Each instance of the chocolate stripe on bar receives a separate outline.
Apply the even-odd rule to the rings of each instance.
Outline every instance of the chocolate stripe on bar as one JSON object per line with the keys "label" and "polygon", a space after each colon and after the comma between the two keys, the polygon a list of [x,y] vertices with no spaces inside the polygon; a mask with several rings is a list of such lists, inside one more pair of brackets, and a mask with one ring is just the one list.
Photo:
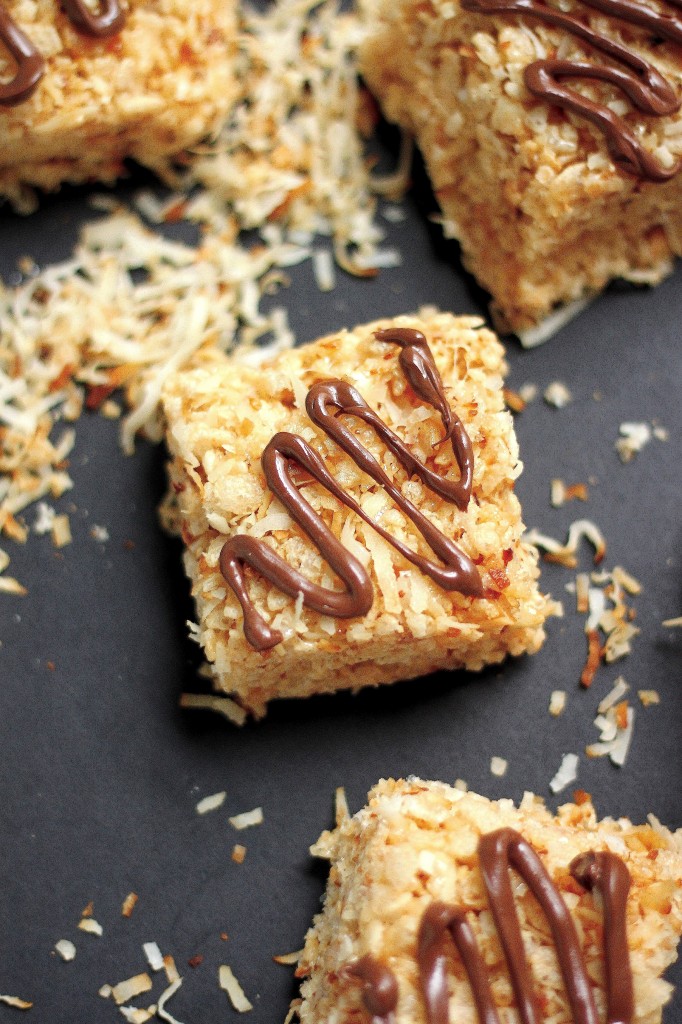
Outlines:
{"label": "chocolate stripe on bar", "polygon": [[374,601],[371,579],[362,565],[336,538],[301,493],[291,474],[290,463],[298,464],[371,527],[409,561],[446,591],[457,591],[470,596],[482,596],[483,590],[479,572],[470,558],[424,516],[390,479],[377,461],[340,419],[340,414],[356,417],[370,425],[409,473],[418,477],[426,486],[464,511],[470,498],[473,469],[472,445],[462,424],[447,404],[442,382],[426,340],[421,332],[404,329],[375,333],[378,340],[401,344],[400,366],[420,397],[439,411],[460,470],[459,481],[446,481],[420,463],[350,384],[336,379],[313,384],[307,395],[306,410],[311,419],[351,457],[356,465],[382,486],[396,504],[412,522],[443,565],[423,557],[372,519],[330,474],[320,456],[300,436],[281,431],[266,445],[261,462],[268,486],[346,585],[342,592],[316,585],[288,564],[262,540],[238,534],[226,541],[220,554],[220,570],[243,607],[245,637],[255,649],[262,651],[281,643],[282,633],[267,626],[248,595],[243,569],[245,563],[290,596],[301,594],[305,606],[321,613],[343,618],[365,615]]}
{"label": "chocolate stripe on bar", "polygon": [[61,0],[62,5],[69,18],[77,28],[89,35],[96,37],[107,37],[118,33],[122,27],[125,20],[125,16],[118,0],[100,0],[98,13],[94,13],[83,0]]}
{"label": "chocolate stripe on bar", "polygon": [[[0,3],[0,45],[4,47],[16,64],[16,72],[13,78],[5,82],[0,82],[0,105],[13,106],[28,100],[43,76],[45,69],[45,61],[29,38],[12,18],[4,5]],[[118,0],[101,0],[98,13],[93,12],[82,0],[61,0],[61,6],[76,28],[90,36],[103,38],[117,34],[125,24],[125,14]]]}
{"label": "chocolate stripe on bar", "polygon": [[[680,169],[680,161],[668,169],[649,153],[623,119],[604,104],[593,101],[561,83],[563,79],[572,78],[606,81],[622,91],[640,112],[653,116],[672,115],[680,109],[680,101],[673,86],[654,66],[628,47],[596,31],[573,15],[534,0],[462,0],[463,8],[473,13],[493,15],[506,13],[523,15],[564,29],[625,68],[594,64],[586,61],[546,59],[536,60],[525,68],[524,77],[527,88],[537,97],[569,110],[594,124],[604,134],[611,159],[619,169],[628,174],[655,182],[663,182],[673,177]],[[655,38],[665,39],[678,44],[682,43],[682,21],[677,14],[661,15],[634,0],[581,0],[585,5],[627,23],[643,28]],[[667,0],[672,6],[679,7],[678,0]]]}
{"label": "chocolate stripe on bar", "polygon": [[[507,827],[480,837],[478,846],[479,865],[511,978],[518,1012],[524,1024],[541,1024],[542,1020],[526,955],[509,876],[510,867],[519,873],[545,913],[552,934],[574,1024],[599,1024],[596,1006],[577,932],[569,911],[559,891],[532,847],[516,830]],[[499,1016],[493,1000],[490,975],[464,909],[436,901],[427,908],[420,922],[416,953],[428,1024],[450,1024],[448,979],[446,971],[448,952],[443,942],[448,934],[459,952],[471,987],[480,1024],[499,1024]],[[626,907],[631,877],[623,860],[609,852],[589,852],[574,859],[570,866],[571,875],[587,890],[597,889],[603,897],[606,972],[607,1024],[631,1024],[634,1014],[633,984],[626,930]],[[364,981],[363,1000],[377,1024],[391,1024],[398,1000],[397,978],[378,960],[368,955],[342,969],[342,980],[354,974]],[[378,999],[379,981],[383,990],[392,992],[390,1005]]]}
{"label": "chocolate stripe on bar", "polygon": [[30,40],[11,17],[5,7],[0,3],[0,43],[6,50],[17,66],[15,73],[11,80],[0,83],[0,105],[12,106],[22,102],[30,97],[44,73],[44,60]]}

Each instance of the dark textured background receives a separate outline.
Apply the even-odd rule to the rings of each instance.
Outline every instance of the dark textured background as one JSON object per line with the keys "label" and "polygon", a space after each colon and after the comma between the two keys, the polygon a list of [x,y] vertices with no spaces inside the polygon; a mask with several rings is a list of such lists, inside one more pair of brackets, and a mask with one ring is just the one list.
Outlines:
{"label": "dark textured background", "polygon": [[[116,424],[90,415],[79,421],[71,467],[76,487],[56,505],[70,514],[74,543],[56,553],[49,537],[32,536],[24,548],[2,541],[13,557],[9,571],[30,588],[26,598],[0,597],[0,990],[36,1002],[26,1019],[39,1024],[104,1023],[123,1019],[96,991],[146,969],[140,943],[152,940],[174,955],[186,982],[168,1007],[183,1024],[209,1024],[238,1018],[217,986],[217,964],[230,963],[253,1003],[252,1024],[281,1022],[294,988],[290,969],[273,964],[271,956],[299,948],[324,885],[324,869],[309,858],[308,846],[332,820],[333,788],[344,784],[354,811],[378,777],[411,773],[451,781],[460,776],[483,795],[519,799],[526,788],[546,796],[554,807],[571,793],[552,798],[547,785],[567,750],[581,753],[578,785],[592,793],[599,812],[642,820],[650,810],[671,826],[682,826],[680,742],[682,630],[664,630],[661,620],[682,614],[682,536],[680,462],[682,370],[682,272],[651,291],[616,285],[547,345],[529,352],[509,340],[510,386],[563,380],[574,394],[573,404],[558,411],[537,400],[516,420],[525,471],[518,485],[526,522],[562,539],[570,521],[587,514],[603,528],[609,545],[605,566],[622,564],[645,584],[635,604],[640,633],[627,660],[601,670],[590,693],[576,685],[585,657],[584,623],[563,588],[575,573],[550,565],[543,569],[543,586],[566,603],[566,618],[549,622],[547,643],[541,653],[474,676],[444,675],[373,692],[275,705],[264,722],[239,730],[206,713],[181,713],[176,704],[182,689],[199,689],[196,651],[186,638],[185,620],[192,615],[177,546],[157,527],[156,506],[163,492],[163,450],[142,443],[132,459],[119,453]],[[402,247],[405,265],[368,282],[341,275],[330,296],[315,291],[310,264],[294,269],[292,287],[281,295],[300,341],[364,320],[411,311],[425,301],[456,312],[483,312],[483,298],[427,218],[433,200],[418,169],[405,223],[388,226],[389,241]],[[11,281],[19,256],[30,253],[41,265],[68,254],[86,210],[82,193],[69,190],[26,220],[0,210],[0,271]],[[660,707],[637,708],[634,742],[625,768],[584,758],[584,746],[598,738],[592,722],[597,704],[620,672],[635,690],[655,687],[663,698]],[[654,440],[629,465],[620,464],[614,448],[620,422],[656,419],[671,432],[667,443]],[[555,475],[569,483],[592,479],[589,503],[550,508],[548,483]],[[238,835],[226,817],[262,804],[265,824]],[[76,930],[81,910],[91,899],[105,935],[99,939]],[[228,793],[224,808],[201,818],[194,810],[199,798],[223,789]],[[556,720],[546,710],[554,688],[568,690],[568,711]],[[50,951],[63,936],[77,943],[76,961],[64,963]],[[140,900],[130,920],[120,917],[120,902],[133,889]],[[503,780],[489,774],[492,754],[509,759]],[[229,859],[234,842],[245,843],[248,853],[241,867]],[[106,526],[111,539],[100,545],[88,534],[93,524]],[[665,1017],[669,1024],[682,1021],[682,992]],[[0,1005],[0,1022],[17,1019],[17,1011]],[[194,970],[185,961],[197,953],[205,960]],[[588,547],[581,553],[581,569],[591,567]],[[128,195],[141,178],[118,189]]]}

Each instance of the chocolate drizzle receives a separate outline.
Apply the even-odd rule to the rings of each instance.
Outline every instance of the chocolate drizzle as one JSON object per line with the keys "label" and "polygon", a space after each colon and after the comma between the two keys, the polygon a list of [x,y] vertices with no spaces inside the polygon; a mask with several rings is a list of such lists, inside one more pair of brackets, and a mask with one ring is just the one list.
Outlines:
{"label": "chocolate drizzle", "polygon": [[362,986],[362,997],[364,1005],[372,1015],[372,1021],[376,1024],[393,1024],[394,1014],[398,999],[398,985],[394,974],[389,968],[370,955],[366,955],[358,960],[346,966],[342,973],[345,979],[351,981],[359,981]]}
{"label": "chocolate drizzle", "polygon": [[[606,105],[590,100],[579,92],[562,84],[566,78],[599,80],[610,83],[626,95],[635,108],[649,116],[673,115],[680,107],[680,100],[671,83],[651,64],[628,47],[592,28],[574,15],[549,6],[540,0],[462,0],[463,9],[480,14],[515,13],[561,27],[623,67],[576,60],[541,59],[533,62],[524,71],[525,84],[534,95],[573,112],[594,124],[605,136],[609,153],[616,166],[625,173],[655,182],[663,182],[673,177],[680,169],[680,162],[667,169],[645,148],[624,120]],[[682,18],[677,14],[659,14],[635,0],[581,0],[585,5],[623,22],[643,28],[655,39],[663,39],[682,44]],[[679,0],[666,0],[678,10]]]}
{"label": "chocolate drizzle", "polygon": [[373,429],[410,475],[415,475],[429,488],[464,511],[470,498],[473,472],[473,454],[470,440],[458,416],[450,409],[431,350],[422,333],[411,329],[391,329],[374,332],[379,341],[401,345],[400,366],[416,393],[438,411],[460,471],[459,480],[446,480],[421,463],[349,383],[339,380],[321,381],[310,388],[306,400],[307,415],[354,460],[355,464],[381,486],[414,525],[443,565],[425,558],[373,520],[328,471],[321,456],[300,436],[279,431],[266,446],[261,461],[266,483],[344,583],[344,590],[333,590],[313,583],[283,560],[266,542],[239,533],[226,541],[220,555],[220,570],[242,605],[246,641],[261,652],[281,643],[282,633],[270,628],[254,607],[247,590],[243,566],[248,565],[290,596],[302,595],[304,606],[341,619],[366,615],[373,603],[373,587],[367,570],[335,536],[302,494],[292,474],[292,464],[301,468],[376,531],[403,556],[446,591],[458,591],[469,596],[482,596],[481,576],[471,559],[435,526],[401,493],[379,464],[341,419],[341,414],[363,420]]}
{"label": "chocolate drizzle", "polygon": [[[13,106],[29,99],[44,74],[45,61],[29,38],[12,18],[4,5],[0,2],[0,44],[9,54],[16,66],[15,74],[10,80],[0,83],[0,105]],[[117,34],[123,26],[126,17],[118,0],[100,0],[99,11],[95,13],[81,0],[60,0],[64,11],[77,29],[91,36],[101,38]]]}
{"label": "chocolate drizzle", "polygon": [[[517,1007],[523,1024],[539,1024],[542,1020],[525,951],[509,876],[510,866],[520,875],[547,916],[564,982],[574,1024],[597,1024],[598,1014],[574,922],[559,891],[530,844],[516,830],[505,828],[482,836],[479,841],[479,862],[490,906],[510,974]],[[427,908],[421,920],[417,940],[417,962],[428,1024],[450,1024],[446,936],[450,937],[460,956],[471,986],[480,1024],[501,1024],[493,998],[489,973],[464,909],[436,901]],[[633,986],[626,931],[626,905],[631,879],[623,860],[608,852],[589,853],[577,857],[570,865],[571,875],[587,890],[598,889],[603,896],[607,1010],[607,1024],[631,1024],[634,1014]],[[354,972],[365,981],[363,999],[376,1024],[391,1024],[398,997],[396,978],[391,986],[385,977],[387,968],[371,957],[365,957],[343,970],[342,977]],[[383,989],[395,991],[395,1001],[380,1013],[381,1003],[377,997],[379,977]],[[364,965],[369,960],[376,968],[367,970]]]}

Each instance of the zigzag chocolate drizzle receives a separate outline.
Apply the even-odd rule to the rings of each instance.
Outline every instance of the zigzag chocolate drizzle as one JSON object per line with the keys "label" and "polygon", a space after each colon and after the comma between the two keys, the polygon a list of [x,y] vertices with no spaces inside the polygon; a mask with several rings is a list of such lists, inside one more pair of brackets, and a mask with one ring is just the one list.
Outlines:
{"label": "zigzag chocolate drizzle", "polygon": [[[43,76],[45,69],[45,61],[27,35],[17,24],[2,3],[0,3],[0,45],[4,47],[16,65],[15,75],[9,80],[0,83],[0,105],[13,106],[29,99]],[[118,0],[101,0],[98,13],[94,13],[82,0],[62,0],[62,5],[67,15],[77,29],[94,37],[107,37],[119,32],[125,20],[125,16]]]}
{"label": "zigzag chocolate drizzle", "polygon": [[[479,862],[490,906],[511,977],[518,1011],[523,1024],[541,1024],[541,1015],[523,943],[508,871],[512,866],[523,879],[545,913],[553,937],[574,1024],[598,1024],[597,1009],[576,929],[564,900],[533,848],[519,833],[508,827],[482,836],[479,841]],[[489,972],[466,914],[461,908],[436,901],[426,909],[419,927],[416,952],[427,1024],[450,1024],[446,940],[449,936],[458,951],[468,977],[481,1024],[501,1024],[492,994]],[[573,877],[587,889],[598,888],[603,898],[606,971],[607,1024],[631,1024],[634,1013],[633,986],[627,939],[625,912],[631,877],[622,859],[609,852],[590,852],[574,859],[569,868]],[[397,980],[388,966],[368,954],[341,971],[343,979],[362,981],[362,1000],[376,1024],[392,1024],[399,997]],[[391,1000],[382,999],[382,993],[391,993]]]}
{"label": "zigzag chocolate drizzle", "polygon": [[[623,69],[610,65],[574,60],[541,59],[533,62],[524,71],[524,83],[534,95],[573,112],[594,124],[605,136],[609,153],[616,166],[625,173],[655,182],[663,182],[673,177],[680,170],[680,162],[669,168],[664,167],[642,144],[624,120],[604,104],[593,101],[562,83],[564,79],[577,78],[605,81],[620,89],[637,109],[649,116],[668,116],[679,110],[681,102],[673,86],[655,67],[628,47],[596,31],[573,15],[550,6],[539,0],[462,0],[463,8],[473,13],[488,14],[515,13],[563,28],[606,56],[623,65]],[[682,19],[675,14],[659,14],[635,0],[581,0],[585,5],[622,21],[646,29],[655,38],[665,39],[678,44],[682,44]],[[681,7],[680,0],[666,0],[675,8]]]}
{"label": "zigzag chocolate drizzle", "polygon": [[291,473],[291,463],[298,465],[368,524],[408,560],[445,590],[480,597],[483,591],[480,575],[472,560],[409,501],[340,418],[340,414],[356,417],[370,425],[409,473],[418,476],[427,487],[464,511],[470,498],[473,472],[473,454],[470,440],[458,416],[450,408],[430,349],[422,333],[411,329],[390,329],[374,332],[377,340],[401,345],[400,366],[417,394],[440,412],[445,430],[444,441],[449,439],[461,473],[458,481],[445,480],[419,462],[350,384],[340,380],[327,380],[313,385],[307,395],[306,410],[310,418],[351,457],[358,467],[379,483],[415,526],[442,564],[423,557],[368,516],[359,503],[345,491],[327,469],[322,458],[301,436],[279,431],[266,446],[261,461],[268,488],[276,495],[345,585],[343,591],[333,590],[312,582],[286,562],[263,540],[238,534],[228,539],[220,552],[220,570],[235,593],[243,610],[245,635],[250,645],[261,652],[275,646],[283,640],[281,632],[271,629],[256,610],[248,594],[243,566],[248,565],[294,599],[301,593],[304,605],[320,613],[342,618],[366,615],[373,603],[373,587],[367,570],[337,539],[301,493]]}

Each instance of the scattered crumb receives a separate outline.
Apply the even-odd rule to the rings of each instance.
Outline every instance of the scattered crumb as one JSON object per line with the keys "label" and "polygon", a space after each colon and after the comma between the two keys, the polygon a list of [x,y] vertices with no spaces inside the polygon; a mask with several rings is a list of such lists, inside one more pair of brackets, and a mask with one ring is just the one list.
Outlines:
{"label": "scattered crumb", "polygon": [[462,792],[468,792],[469,787],[467,782],[462,779],[457,779],[454,783],[454,788]]}
{"label": "scattered crumb", "polygon": [[33,525],[33,531],[37,534],[41,535],[51,532],[56,513],[55,509],[41,500],[36,507],[36,516]]}
{"label": "scattered crumb", "polygon": [[656,690],[650,689],[638,691],[638,696],[643,706],[647,707],[660,704],[660,695]]}
{"label": "scattered crumb", "polygon": [[222,791],[215,794],[211,795],[205,797],[197,803],[196,808],[197,813],[201,815],[211,812],[221,807],[225,801],[226,797],[226,791]]}
{"label": "scattered crumb", "polygon": [[64,961],[68,962],[73,960],[76,955],[76,947],[69,939],[60,939],[55,944],[55,950]]}
{"label": "scattered crumb", "polygon": [[508,766],[507,760],[498,756],[492,756],[490,763],[490,770],[493,775],[500,778],[506,774]]}
{"label": "scattered crumb", "polygon": [[204,960],[204,956],[201,954],[196,954],[187,960],[188,964],[192,969],[196,969],[198,967],[202,964]]}
{"label": "scattered crumb", "polygon": [[229,818],[229,822],[235,829],[240,830],[250,827],[262,824],[264,819],[263,812],[261,807],[257,807],[250,811],[245,812]]}
{"label": "scattered crumb", "polygon": [[235,844],[231,855],[231,859],[235,862],[239,864],[243,863],[246,855],[246,847],[240,844]]}
{"label": "scattered crumb", "polygon": [[557,717],[563,713],[566,705],[567,695],[565,691],[561,690],[556,690],[551,693],[549,705],[549,712],[552,716]]}
{"label": "scattered crumb", "polygon": [[93,525],[90,530],[90,535],[97,543],[105,543],[109,541],[110,537],[108,530],[105,526],[97,525]]}
{"label": "scattered crumb", "polygon": [[559,381],[554,381],[548,385],[543,393],[543,397],[546,403],[556,408],[562,408],[569,404],[572,400],[572,395],[568,387],[563,383]]}

